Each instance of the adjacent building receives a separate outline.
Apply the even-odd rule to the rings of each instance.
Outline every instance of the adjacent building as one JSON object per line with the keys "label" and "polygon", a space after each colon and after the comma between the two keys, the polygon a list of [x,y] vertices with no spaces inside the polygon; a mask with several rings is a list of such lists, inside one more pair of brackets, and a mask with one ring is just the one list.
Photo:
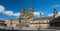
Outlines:
{"label": "adjacent building", "polygon": [[5,21],[1,20],[0,21],[0,28],[2,28],[6,26]]}

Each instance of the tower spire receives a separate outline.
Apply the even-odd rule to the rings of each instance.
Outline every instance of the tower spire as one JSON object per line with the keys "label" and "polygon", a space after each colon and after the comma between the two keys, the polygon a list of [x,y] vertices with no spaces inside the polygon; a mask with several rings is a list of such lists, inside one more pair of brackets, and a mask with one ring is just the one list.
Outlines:
{"label": "tower spire", "polygon": [[25,10],[23,5],[22,8],[22,12],[26,11]]}
{"label": "tower spire", "polygon": [[31,2],[30,4],[30,11],[34,12],[33,11],[33,8]]}

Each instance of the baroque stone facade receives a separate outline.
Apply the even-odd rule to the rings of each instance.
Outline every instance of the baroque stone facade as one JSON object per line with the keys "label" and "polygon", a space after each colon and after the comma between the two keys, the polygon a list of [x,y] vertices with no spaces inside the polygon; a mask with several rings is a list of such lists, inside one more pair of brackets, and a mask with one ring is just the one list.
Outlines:
{"label": "baroque stone facade", "polygon": [[34,11],[31,3],[30,5],[30,11],[29,12],[23,8],[25,7],[23,5],[22,10],[19,18],[18,19],[14,19],[10,20],[11,21],[6,20],[6,23],[8,27],[15,27],[13,28],[18,27],[22,27],[20,28],[24,27],[28,27],[35,28],[33,27],[42,28],[46,28],[50,27],[49,22],[50,21],[59,16],[57,16],[58,14],[58,13],[56,9],[55,8],[53,13],[55,14],[53,16],[45,17],[43,17],[41,11],[40,13],[40,17],[36,19],[34,17],[34,13],[33,15]]}

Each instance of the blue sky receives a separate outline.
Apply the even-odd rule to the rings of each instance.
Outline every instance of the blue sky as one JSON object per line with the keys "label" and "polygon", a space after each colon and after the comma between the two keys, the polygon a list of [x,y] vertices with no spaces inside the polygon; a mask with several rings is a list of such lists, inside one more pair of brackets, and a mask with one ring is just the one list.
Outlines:
{"label": "blue sky", "polygon": [[30,4],[31,2],[33,7],[34,13],[35,16],[39,16],[39,12],[42,11],[43,16],[48,16],[53,15],[53,9],[56,8],[60,15],[60,0],[0,0],[0,20],[4,19],[13,18],[18,18],[19,15],[21,11],[22,7],[23,4],[26,10],[27,8],[28,12],[30,8],[29,9],[30,6]]}

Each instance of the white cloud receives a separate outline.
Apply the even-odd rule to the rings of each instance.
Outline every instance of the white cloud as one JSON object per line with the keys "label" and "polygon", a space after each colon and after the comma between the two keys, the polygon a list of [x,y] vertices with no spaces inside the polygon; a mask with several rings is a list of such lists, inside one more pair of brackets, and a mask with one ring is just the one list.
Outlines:
{"label": "white cloud", "polygon": [[[39,17],[40,16],[40,12],[34,12],[34,16]],[[43,13],[42,14],[43,16]]]}
{"label": "white cloud", "polygon": [[37,16],[35,15],[39,16],[40,14],[40,12],[34,12],[34,16]]}
{"label": "white cloud", "polygon": [[3,13],[7,15],[12,16],[13,15],[13,11],[4,11]]}
{"label": "white cloud", "polygon": [[48,16],[53,16],[55,14],[48,14]]}
{"label": "white cloud", "polygon": [[12,12],[14,11],[9,10],[5,10],[4,6],[0,5],[0,12],[6,15],[11,16],[16,16],[17,17],[21,14],[19,12],[17,13]]}
{"label": "white cloud", "polygon": [[58,12],[58,16],[60,16],[60,12]]}
{"label": "white cloud", "polygon": [[12,15],[17,16],[21,15],[19,14],[21,13],[15,13]]}
{"label": "white cloud", "polygon": [[[48,14],[48,16],[53,16],[55,14],[51,13],[53,14]],[[58,16],[60,16],[60,12],[58,12]]]}
{"label": "white cloud", "polygon": [[59,7],[60,5],[53,5],[55,6],[50,6],[53,8]]}
{"label": "white cloud", "polygon": [[0,12],[3,12],[5,10],[4,6],[0,5]]}
{"label": "white cloud", "polygon": [[60,14],[60,12],[57,13]]}
{"label": "white cloud", "polygon": [[5,11],[3,12],[5,15],[12,16],[19,16],[21,14],[19,12],[17,13],[12,12],[14,11]]}

